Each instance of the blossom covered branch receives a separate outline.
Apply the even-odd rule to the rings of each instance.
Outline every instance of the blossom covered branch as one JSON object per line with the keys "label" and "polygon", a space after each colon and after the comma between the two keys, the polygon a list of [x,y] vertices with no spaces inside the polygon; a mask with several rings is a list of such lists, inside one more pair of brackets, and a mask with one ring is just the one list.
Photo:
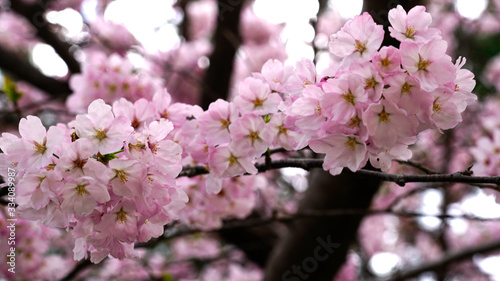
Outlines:
{"label": "blossom covered branch", "polygon": [[[475,84],[472,72],[462,68],[466,61],[460,58],[454,63],[446,53],[447,43],[441,37],[438,30],[430,27],[430,16],[423,7],[416,7],[407,14],[400,6],[389,13],[391,36],[401,41],[401,48],[380,47],[384,33],[382,26],[376,24],[367,12],[347,22],[341,30],[331,36],[330,51],[339,61],[320,74],[311,60],[303,59],[293,68],[277,60],[268,60],[259,72],[239,83],[237,93],[232,101],[218,100],[210,104],[207,111],[198,106],[172,102],[171,95],[150,76],[134,77],[132,64],[119,56],[101,57],[85,67],[81,75],[74,75],[70,83],[76,92],[66,101],[71,111],[81,112],[73,121],[46,129],[38,117],[31,116],[21,119],[19,126],[20,137],[4,132],[0,138],[0,167],[16,167],[18,181],[17,210],[21,217],[37,221],[51,227],[69,228],[75,240],[74,259],[87,258],[89,251],[91,262],[98,263],[109,255],[121,259],[135,256],[134,243],[147,241],[163,234],[164,226],[175,221],[205,230],[221,228],[224,220],[247,218],[254,208],[258,191],[266,192],[267,182],[260,172],[286,167],[310,168],[319,166],[334,176],[348,170],[357,174],[374,177],[403,185],[409,182],[433,182],[500,183],[497,177],[481,178],[462,174],[406,175],[387,174],[393,160],[406,161],[413,156],[409,146],[415,143],[420,132],[428,129],[447,130],[462,122],[462,112],[477,99],[471,92]],[[306,147],[325,156],[321,159],[284,159],[272,160],[270,150],[298,151]],[[368,162],[384,172],[362,170]]]}

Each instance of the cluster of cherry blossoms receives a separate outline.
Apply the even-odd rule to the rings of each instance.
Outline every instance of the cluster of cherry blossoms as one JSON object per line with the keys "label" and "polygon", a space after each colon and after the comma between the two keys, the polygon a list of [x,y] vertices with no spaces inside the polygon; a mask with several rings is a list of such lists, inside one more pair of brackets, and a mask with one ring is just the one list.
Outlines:
{"label": "cluster of cherry blossoms", "polygon": [[[239,91],[233,102],[216,101],[198,118],[203,145],[208,147],[205,155],[193,155],[194,159],[201,163],[207,163],[211,170],[207,180],[207,191],[217,193],[220,189],[221,178],[258,173],[253,162],[270,148],[282,147],[288,150],[298,150],[308,145],[314,152],[326,154],[323,167],[334,175],[338,174],[346,167],[353,171],[360,170],[369,160],[373,166],[385,170],[389,168],[393,159],[407,160],[412,156],[408,146],[416,142],[418,133],[429,128],[443,130],[455,127],[462,120],[461,113],[477,98],[470,92],[475,84],[472,72],[461,68],[466,60],[460,59],[454,64],[446,53],[447,43],[440,37],[437,29],[429,28],[432,19],[422,6],[413,8],[408,14],[399,6],[389,12],[391,36],[402,42],[400,48],[383,47],[379,50],[384,34],[382,26],[376,25],[368,12],[347,22],[339,32],[331,36],[330,52],[343,59],[336,69],[328,69],[329,76],[321,77],[316,73],[314,64],[308,60],[301,60],[294,70],[275,60],[268,61],[263,67],[261,73],[256,73],[239,84]],[[183,147],[197,147],[192,143]]]}
{"label": "cluster of cherry blossoms", "polygon": [[74,91],[68,98],[66,102],[67,108],[73,112],[83,112],[91,102],[97,99],[102,99],[106,102],[110,103],[120,98],[124,98],[133,102],[141,98],[151,100],[153,94],[162,88],[162,82],[159,78],[150,76],[146,73],[142,72],[138,74],[132,63],[127,58],[123,58],[116,54],[107,57],[103,54],[98,52],[89,52],[83,66],[82,74],[73,75],[70,80],[70,87]]}
{"label": "cluster of cherry blossoms", "polygon": [[481,133],[476,136],[476,141],[475,146],[471,147],[469,151],[475,160],[472,168],[474,174],[484,176],[498,176],[500,172],[500,117],[498,111],[498,107],[500,102],[497,97],[486,100],[482,109],[480,119],[481,128]]}
{"label": "cluster of cherry blossoms", "polygon": [[15,273],[9,272],[11,259],[8,255],[0,265],[0,276],[10,278],[9,280],[59,280],[66,276],[71,269],[75,265],[75,261],[70,257],[59,254],[60,250],[72,245],[74,241],[61,230],[47,227],[42,225],[38,225],[34,222],[21,219],[17,219],[15,228],[23,231],[17,232],[15,239],[11,238],[10,232],[12,223],[4,213],[0,211],[0,234],[1,240],[5,242],[0,245],[0,250],[7,255],[11,252],[10,248],[14,246],[17,250],[15,258],[22,260],[22,262],[18,262]]}
{"label": "cluster of cherry blossoms", "polygon": [[93,102],[88,109],[88,114],[78,115],[75,120],[66,125],[61,124],[51,127],[46,131],[38,117],[30,116],[22,119],[19,126],[20,138],[8,133],[3,133],[0,142],[3,162],[15,167],[19,172],[19,179],[17,197],[18,211],[23,218],[40,221],[49,227],[70,227],[76,240],[75,259],[81,259],[91,252],[93,262],[98,262],[109,254],[117,258],[132,257],[133,242],[143,242],[163,234],[163,226],[177,217],[178,211],[187,201],[186,194],[176,186],[175,179],[181,170],[181,147],[167,138],[173,127],[172,122],[159,118],[151,102],[141,99],[134,103],[121,99],[110,106],[100,99]]}
{"label": "cluster of cherry blossoms", "polygon": [[[18,211],[24,217],[52,227],[70,228],[75,240],[75,259],[81,259],[91,252],[91,261],[99,262],[109,254],[120,259],[134,256],[133,245],[162,235],[164,226],[174,220],[205,229],[221,227],[223,219],[247,217],[255,206],[255,189],[265,189],[265,182],[260,177],[238,177],[258,174],[255,163],[262,161],[263,155],[270,157],[270,149],[300,150],[308,146],[315,152],[325,154],[323,168],[335,176],[345,168],[357,171],[369,162],[376,168],[388,170],[393,159],[408,160],[412,154],[408,147],[416,141],[418,133],[429,128],[441,130],[453,128],[461,121],[461,114],[476,98],[471,92],[475,84],[472,73],[462,68],[466,60],[460,59],[454,64],[446,53],[447,45],[436,29],[429,28],[431,17],[422,6],[415,7],[407,13],[399,6],[389,12],[391,36],[401,41],[401,47],[380,47],[384,36],[383,28],[366,13],[347,22],[330,40],[330,53],[341,58],[339,65],[327,69],[328,76],[319,75],[313,62],[306,60],[299,61],[294,69],[276,60],[268,60],[261,70],[239,83],[234,101],[217,100],[205,111],[197,106],[171,102],[171,97],[149,78],[134,76],[131,64],[126,68],[119,57],[92,60],[100,66],[75,77],[70,81],[76,92],[68,99],[67,106],[73,111],[89,105],[87,114],[78,115],[74,121],[45,129],[38,117],[30,116],[22,119],[19,125],[20,138],[5,132],[0,139],[0,164],[15,166],[19,172]],[[202,165],[210,172],[207,176],[176,179],[184,166]]]}

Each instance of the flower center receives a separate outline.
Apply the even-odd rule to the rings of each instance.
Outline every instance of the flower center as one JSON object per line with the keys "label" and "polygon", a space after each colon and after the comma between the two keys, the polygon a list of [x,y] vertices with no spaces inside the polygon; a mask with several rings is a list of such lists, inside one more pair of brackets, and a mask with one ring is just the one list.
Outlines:
{"label": "flower center", "polygon": [[253,100],[254,108],[260,107],[263,106],[264,100],[259,99],[261,98],[255,98],[257,99]]}
{"label": "flower center", "polygon": [[117,169],[114,170],[117,178],[123,183],[127,182],[128,180],[127,173],[122,170],[115,170]]}
{"label": "flower center", "polygon": [[99,129],[95,129],[95,130],[97,134],[94,136],[100,141],[101,141],[106,138],[106,134],[105,130],[104,130],[100,128]]}
{"label": "flower center", "polygon": [[401,91],[401,95],[410,95],[411,93],[411,91],[412,85],[411,85],[406,82],[402,85]]}
{"label": "flower center", "polygon": [[386,67],[390,65],[390,60],[387,58],[385,58],[381,60],[381,62],[382,66]]}
{"label": "flower center", "polygon": [[376,87],[379,83],[376,81],[374,77],[370,77],[372,78],[367,79],[365,83],[365,90],[367,89],[371,89]]}
{"label": "flower center", "polygon": [[349,90],[348,92],[343,94],[342,97],[348,102],[354,106],[355,104],[355,98],[351,91]]}
{"label": "flower center", "polygon": [[390,114],[385,111],[385,107],[383,107],[382,111],[378,114],[379,118],[379,122],[382,123],[386,123],[390,122],[390,118],[388,117],[392,114]]}
{"label": "flower center", "polygon": [[419,61],[417,67],[420,72],[420,70],[427,71],[427,67],[429,66],[431,62],[429,60],[423,59],[420,55],[419,53]]}
{"label": "flower center", "polygon": [[284,125],[280,125],[278,128],[278,134],[283,134],[287,135],[288,129],[283,127],[285,126]]}
{"label": "flower center", "polygon": [[348,139],[347,140],[344,144],[344,146],[348,149],[346,150],[353,151],[355,150],[355,145],[358,143],[355,137],[351,136],[350,136],[346,138]]}
{"label": "flower center", "polygon": [[406,27],[406,32],[404,33],[405,37],[410,39],[414,39],[414,35],[416,31],[413,27],[409,26],[410,27]]}
{"label": "flower center", "polygon": [[357,127],[360,125],[361,121],[361,120],[357,115],[353,117],[349,120],[348,125],[348,126],[352,128]]}
{"label": "flower center", "polygon": [[77,159],[73,161],[73,168],[77,168],[82,169],[85,164],[86,164],[87,160],[88,159]]}
{"label": "flower center", "polygon": [[77,193],[78,196],[83,196],[87,194],[89,194],[89,193],[85,187],[87,185],[82,184],[81,185],[77,185],[75,189]]}
{"label": "flower center", "polygon": [[117,221],[122,224],[127,221],[127,216],[126,218],[127,212],[124,211],[122,207],[118,212],[116,212],[117,217],[116,220]]}
{"label": "flower center", "polygon": [[246,136],[251,139],[252,144],[253,146],[255,141],[260,139],[260,137],[258,133],[259,132],[251,131],[249,135]]}
{"label": "flower center", "polygon": [[225,128],[229,128],[227,127],[231,124],[230,123],[229,121],[225,119],[221,119],[220,121],[221,125],[221,127]]}
{"label": "flower center", "polygon": [[229,162],[229,166],[233,166],[233,165],[238,163],[238,158],[236,157],[232,154],[231,153],[229,159],[228,157]]}
{"label": "flower center", "polygon": [[44,154],[47,149],[46,145],[44,144],[46,143],[43,143],[41,144],[35,141],[34,142],[34,148],[37,153]]}
{"label": "flower center", "polygon": [[442,106],[441,104],[437,102],[439,98],[436,98],[434,102],[433,103],[433,111],[436,113],[440,113],[441,109],[442,111]]}
{"label": "flower center", "polygon": [[321,105],[318,105],[315,110],[315,112],[317,116],[321,116],[322,112],[322,110],[320,106]]}
{"label": "flower center", "polygon": [[356,51],[358,51],[362,56],[365,50],[366,52],[366,48],[365,44],[358,40],[355,40],[355,47]]}

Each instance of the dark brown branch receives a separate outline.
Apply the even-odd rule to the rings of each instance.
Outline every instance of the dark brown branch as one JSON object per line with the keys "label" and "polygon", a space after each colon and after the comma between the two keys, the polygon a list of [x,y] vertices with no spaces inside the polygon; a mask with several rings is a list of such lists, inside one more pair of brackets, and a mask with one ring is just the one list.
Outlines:
{"label": "dark brown branch", "polygon": [[23,1],[19,1],[11,1],[11,9],[18,14],[26,18],[36,29],[38,37],[54,48],[56,52],[63,60],[67,65],[71,73],[81,73],[80,64],[70,52],[71,44],[61,40],[51,29],[51,24],[46,21],[45,14],[47,5],[49,1],[38,1],[32,5],[25,4]]}
{"label": "dark brown branch", "polygon": [[67,276],[60,280],[62,281],[66,281],[75,280],[75,277],[83,270],[89,267],[90,266],[96,266],[89,260],[84,260],[80,262],[79,262]]}
{"label": "dark brown branch", "polygon": [[471,257],[476,254],[488,253],[489,252],[500,249],[500,240],[497,240],[474,247],[472,247],[453,252],[448,253],[438,260],[422,264],[413,268],[401,271],[386,279],[380,279],[380,281],[400,281],[405,280],[409,278],[415,277],[425,272],[436,270],[452,263],[455,262],[467,259]]}
{"label": "dark brown branch", "polygon": [[236,1],[218,0],[218,22],[213,40],[214,44],[214,49],[209,58],[210,64],[204,78],[204,84],[208,86],[203,89],[200,106],[206,110],[210,103],[218,99],[227,99],[229,93],[229,89],[234,62],[234,58],[239,46],[241,39],[239,32],[240,18],[241,11],[245,1],[243,0]]}
{"label": "dark brown branch", "polygon": [[237,220],[225,222],[223,226],[218,229],[207,230],[192,228],[175,231],[170,234],[163,236],[159,238],[150,240],[149,242],[137,244],[136,247],[144,247],[149,248],[155,246],[160,242],[175,238],[198,233],[215,233],[228,230],[253,227],[265,225],[277,222],[286,223],[297,220],[315,218],[338,217],[359,217],[379,215],[391,215],[401,217],[413,218],[428,217],[433,217],[441,219],[464,219],[474,221],[500,221],[500,217],[496,218],[486,218],[468,214],[460,215],[450,215],[446,214],[436,215],[432,215],[424,213],[405,211],[395,211],[388,209],[377,209],[373,210],[355,209],[331,209],[329,210],[305,210],[289,215],[275,216],[264,218],[249,218],[242,220]]}
{"label": "dark brown branch", "polygon": [[[355,172],[352,172],[347,169],[344,169],[343,173],[352,173],[395,183],[401,186],[411,182],[437,182],[460,183],[483,184],[495,184],[490,186],[482,186],[485,187],[500,190],[498,186],[500,183],[500,177],[474,176],[470,176],[460,172],[449,174],[408,175],[398,174],[393,174],[363,169]],[[286,159],[274,160],[267,164],[265,163],[259,163],[255,165],[259,172],[264,172],[268,170],[278,169],[288,167],[295,167],[307,170],[314,168],[318,168],[322,167],[323,159],[297,158],[290,158]],[[207,168],[202,166],[189,166],[184,168],[179,175],[179,177],[185,176],[192,177],[202,174],[206,174],[209,172]]]}
{"label": "dark brown branch", "polygon": [[0,68],[14,75],[19,79],[27,82],[55,97],[66,97],[71,91],[68,83],[43,75],[40,71],[31,64],[25,60],[20,59],[17,55],[0,45]]}

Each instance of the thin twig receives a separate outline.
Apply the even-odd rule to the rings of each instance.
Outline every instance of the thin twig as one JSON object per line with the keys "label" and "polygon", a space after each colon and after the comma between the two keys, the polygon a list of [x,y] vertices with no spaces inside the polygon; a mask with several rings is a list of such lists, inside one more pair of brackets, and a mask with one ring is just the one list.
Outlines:
{"label": "thin twig", "polygon": [[407,165],[418,169],[427,174],[439,174],[439,173],[427,168],[421,164],[410,160],[405,161],[401,160],[394,160],[398,163],[403,165]]}
{"label": "thin twig", "polygon": [[471,257],[476,254],[487,253],[495,250],[500,249],[500,240],[496,240],[488,243],[485,243],[475,247],[471,247],[446,254],[441,258],[435,261],[424,263],[412,268],[402,270],[396,273],[390,277],[385,279],[378,279],[381,281],[400,281],[405,280],[409,278],[415,277],[425,272],[432,271],[441,268],[454,262],[460,261]]}

